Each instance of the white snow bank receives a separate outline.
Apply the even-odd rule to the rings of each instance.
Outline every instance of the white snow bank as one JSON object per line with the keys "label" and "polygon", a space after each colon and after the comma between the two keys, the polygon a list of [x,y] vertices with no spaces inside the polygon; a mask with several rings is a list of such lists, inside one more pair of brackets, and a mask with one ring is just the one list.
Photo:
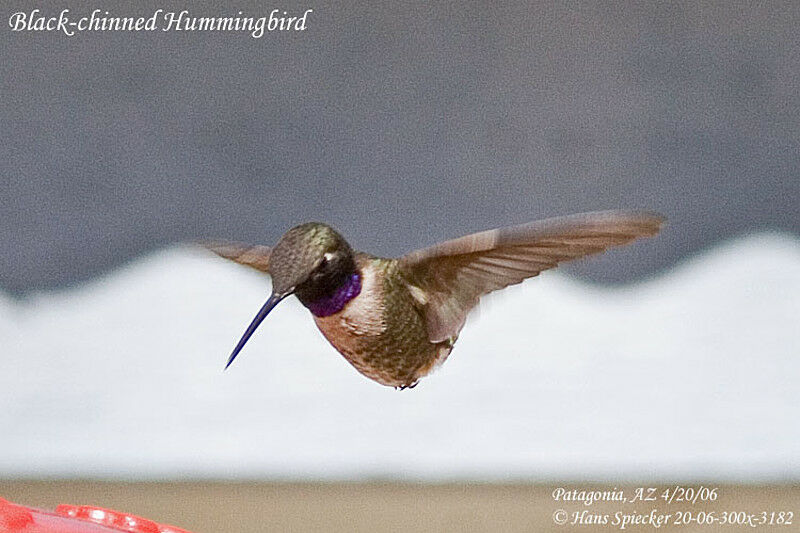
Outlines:
{"label": "white snow bank", "polygon": [[721,480],[800,479],[800,386],[800,240],[785,235],[765,234],[740,239],[712,250],[649,282],[616,290],[582,284],[553,271],[492,297],[466,326],[447,364],[412,390],[397,392],[364,379],[321,337],[307,311],[293,298],[284,302],[268,318],[228,372],[221,371],[231,349],[268,294],[269,278],[192,249],[178,248],[157,253],[95,282],[63,292],[39,294],[20,303],[0,295],[0,333],[3,369],[0,373],[0,477],[23,476],[181,477],[358,479],[377,477],[434,480],[464,478],[492,480],[565,478],[606,480],[715,478]]}

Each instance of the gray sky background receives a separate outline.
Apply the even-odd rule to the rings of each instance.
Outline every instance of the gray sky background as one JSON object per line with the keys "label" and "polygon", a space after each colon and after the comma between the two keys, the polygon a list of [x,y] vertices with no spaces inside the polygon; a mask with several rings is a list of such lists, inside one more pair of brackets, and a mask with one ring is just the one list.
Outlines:
{"label": "gray sky background", "polygon": [[[571,270],[596,281],[626,281],[662,270],[687,254],[732,236],[768,228],[800,233],[800,4],[791,2],[609,2],[281,2],[237,2],[230,7],[211,2],[117,2],[102,4],[75,2],[3,2],[0,39],[0,288],[16,294],[86,280],[152,249],[208,236],[272,244],[290,225],[309,220],[326,221],[339,228],[355,247],[383,255],[393,255],[473,231],[572,212],[627,207],[655,209],[669,216],[669,226],[661,237],[578,265]],[[150,16],[155,9],[188,10],[195,16],[266,15],[276,7],[297,15],[311,8],[306,32],[270,33],[257,40],[243,32],[51,33],[9,31],[9,15],[38,7],[55,16],[64,7],[79,17],[101,7],[118,16]]]}

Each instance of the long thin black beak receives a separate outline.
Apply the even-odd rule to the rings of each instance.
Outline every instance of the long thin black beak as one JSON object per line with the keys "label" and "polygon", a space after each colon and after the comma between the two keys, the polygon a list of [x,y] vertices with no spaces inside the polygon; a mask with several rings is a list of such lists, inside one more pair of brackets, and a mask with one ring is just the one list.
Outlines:
{"label": "long thin black beak", "polygon": [[262,307],[246,330],[233,351],[228,360],[225,369],[229,367],[252,335],[269,313],[287,294],[278,294],[272,293],[272,294]]}

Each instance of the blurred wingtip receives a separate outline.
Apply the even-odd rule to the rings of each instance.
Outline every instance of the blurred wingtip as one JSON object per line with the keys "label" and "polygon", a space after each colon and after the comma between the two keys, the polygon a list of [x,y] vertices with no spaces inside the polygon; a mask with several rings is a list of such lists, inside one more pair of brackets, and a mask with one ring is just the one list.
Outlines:
{"label": "blurred wingtip", "polygon": [[225,250],[237,245],[234,241],[219,239],[202,239],[193,241],[192,244],[199,247],[215,253],[219,255]]}
{"label": "blurred wingtip", "polygon": [[595,214],[619,218],[633,225],[639,232],[640,236],[648,237],[657,235],[667,222],[667,217],[661,213],[653,210],[639,209],[633,209],[631,210],[624,209],[601,212]]}
{"label": "blurred wingtip", "polygon": [[269,260],[271,252],[271,248],[267,246],[250,244],[234,241],[218,239],[207,239],[195,241],[197,245],[221,257],[266,273],[269,273]]}

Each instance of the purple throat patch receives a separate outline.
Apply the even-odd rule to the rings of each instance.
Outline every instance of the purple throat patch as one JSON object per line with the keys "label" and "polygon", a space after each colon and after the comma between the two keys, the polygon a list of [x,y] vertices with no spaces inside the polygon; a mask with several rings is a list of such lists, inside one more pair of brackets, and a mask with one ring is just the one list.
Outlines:
{"label": "purple throat patch", "polygon": [[359,273],[356,272],[341,286],[335,290],[331,296],[323,298],[314,302],[310,302],[307,306],[310,311],[317,317],[324,317],[332,315],[341,311],[348,302],[360,294],[361,288],[361,279]]}

